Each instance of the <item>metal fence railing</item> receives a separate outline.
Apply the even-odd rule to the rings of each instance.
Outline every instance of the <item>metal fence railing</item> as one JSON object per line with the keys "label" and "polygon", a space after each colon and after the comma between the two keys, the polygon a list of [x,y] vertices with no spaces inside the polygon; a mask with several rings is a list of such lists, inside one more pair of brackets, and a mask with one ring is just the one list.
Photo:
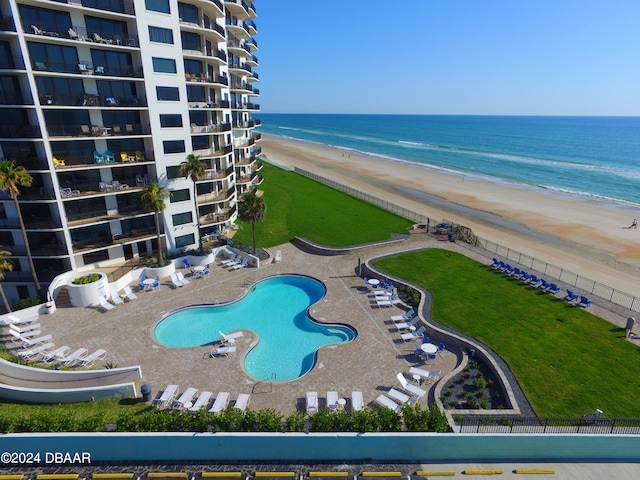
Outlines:
{"label": "metal fence railing", "polygon": [[458,424],[460,433],[499,433],[530,434],[640,434],[640,418],[596,418],[593,414],[582,418],[548,418],[500,416],[481,416],[469,417],[460,415]]}
{"label": "metal fence railing", "polygon": [[[473,243],[491,254],[494,254],[532,269],[566,284],[634,312],[640,312],[640,297],[626,293],[564,269],[488,240],[467,233],[462,240],[473,239]],[[295,166],[294,171],[306,177],[396,214],[420,224],[435,225],[443,220],[433,219],[408,209],[345,185]]]}

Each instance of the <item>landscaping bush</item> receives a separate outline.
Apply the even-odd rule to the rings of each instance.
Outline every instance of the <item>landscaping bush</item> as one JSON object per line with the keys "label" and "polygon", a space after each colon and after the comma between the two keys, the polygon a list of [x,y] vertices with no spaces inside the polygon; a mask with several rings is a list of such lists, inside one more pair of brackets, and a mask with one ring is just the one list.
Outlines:
{"label": "landscaping bush", "polygon": [[20,300],[13,305],[12,308],[13,311],[17,311],[23,309],[32,307],[38,305],[42,303],[40,297],[36,296],[32,296]]}
{"label": "landscaping bush", "polygon": [[80,277],[77,278],[72,281],[72,284],[77,285],[83,285],[93,283],[97,281],[101,278],[99,274],[95,273],[94,273]]}

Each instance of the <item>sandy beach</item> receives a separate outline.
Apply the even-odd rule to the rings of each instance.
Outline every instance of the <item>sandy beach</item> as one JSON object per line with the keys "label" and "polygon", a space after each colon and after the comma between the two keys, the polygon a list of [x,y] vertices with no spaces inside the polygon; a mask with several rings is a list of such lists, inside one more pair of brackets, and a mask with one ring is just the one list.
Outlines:
{"label": "sandy beach", "polygon": [[300,167],[434,219],[444,219],[469,227],[480,237],[552,264],[632,295],[640,296],[640,229],[629,229],[633,217],[640,217],[640,212],[629,207],[570,196],[543,190],[489,182],[447,173],[421,166],[360,155],[338,149],[263,134],[261,145],[266,159],[276,165]]}

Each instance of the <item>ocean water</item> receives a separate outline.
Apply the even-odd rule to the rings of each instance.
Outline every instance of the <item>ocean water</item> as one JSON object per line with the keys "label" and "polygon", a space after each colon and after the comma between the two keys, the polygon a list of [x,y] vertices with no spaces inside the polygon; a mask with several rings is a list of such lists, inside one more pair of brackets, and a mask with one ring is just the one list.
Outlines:
{"label": "ocean water", "polygon": [[335,147],[391,161],[416,163],[455,173],[468,178],[477,177],[487,180],[551,190],[563,194],[585,197],[628,206],[640,206],[640,117],[572,117],[508,116],[291,114],[261,114],[263,133]]}

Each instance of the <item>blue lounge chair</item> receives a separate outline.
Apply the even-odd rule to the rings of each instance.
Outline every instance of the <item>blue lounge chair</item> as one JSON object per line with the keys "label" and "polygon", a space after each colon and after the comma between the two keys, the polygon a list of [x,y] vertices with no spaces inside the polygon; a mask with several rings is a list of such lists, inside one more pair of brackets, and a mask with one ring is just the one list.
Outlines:
{"label": "blue lounge chair", "polygon": [[553,283],[552,282],[547,290],[547,292],[554,295],[560,292],[561,290],[561,288],[555,284]]}
{"label": "blue lounge chair", "polygon": [[541,281],[541,279],[534,275],[531,275],[530,279],[529,280],[529,284],[535,287],[539,286],[538,285]]}
{"label": "blue lounge chair", "polygon": [[570,290],[567,289],[567,295],[563,298],[569,302],[571,302],[578,299],[579,297],[579,295]]}
{"label": "blue lounge chair", "polygon": [[582,306],[581,307],[587,308],[592,304],[592,300],[584,296],[580,296],[580,300],[578,304],[578,306]]}
{"label": "blue lounge chair", "polygon": [[493,261],[493,263],[489,266],[493,268],[498,268],[500,266],[501,262],[497,259],[494,256]]}
{"label": "blue lounge chair", "polygon": [[531,278],[531,274],[527,273],[529,272],[522,271],[520,278],[523,282],[528,283]]}
{"label": "blue lounge chair", "polygon": [[513,276],[518,277],[523,273],[519,268],[515,267],[512,272]]}
{"label": "blue lounge chair", "polygon": [[186,259],[182,259],[184,268],[190,268],[191,266],[188,260]]}
{"label": "blue lounge chair", "polygon": [[540,281],[541,283],[537,286],[543,290],[545,290],[549,288],[551,284],[547,281],[546,280],[541,278]]}

